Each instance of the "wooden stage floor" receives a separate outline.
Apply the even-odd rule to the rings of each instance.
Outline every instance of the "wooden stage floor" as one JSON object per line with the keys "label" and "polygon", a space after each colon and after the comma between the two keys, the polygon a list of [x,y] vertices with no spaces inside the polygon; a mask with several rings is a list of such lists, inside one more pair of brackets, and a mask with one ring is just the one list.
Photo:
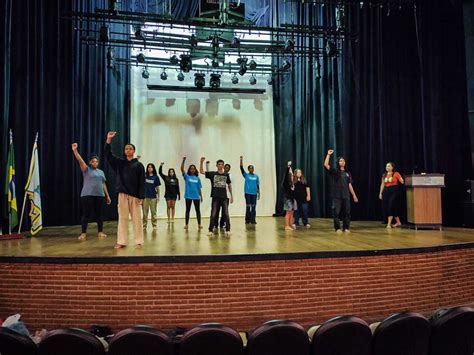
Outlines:
{"label": "wooden stage floor", "polygon": [[[123,249],[117,250],[113,249],[116,239],[116,222],[106,222],[104,230],[109,237],[100,241],[96,236],[96,224],[90,224],[87,241],[77,241],[80,230],[80,226],[52,227],[45,228],[38,237],[0,241],[0,261],[9,259],[13,257],[92,258],[111,257],[127,257],[162,256],[166,257],[195,256],[247,256],[302,253],[348,253],[359,252],[386,253],[391,250],[402,252],[412,249],[455,246],[464,248],[469,244],[474,244],[474,229],[446,228],[441,231],[436,230],[386,229],[380,222],[368,221],[356,221],[351,224],[351,234],[336,234],[332,227],[332,219],[310,219],[311,229],[301,228],[295,231],[285,231],[283,218],[263,217],[258,219],[258,226],[245,226],[243,218],[232,218],[232,237],[225,237],[221,232],[212,237],[206,235],[207,229],[198,231],[195,220],[191,220],[189,231],[184,230],[184,219],[177,219],[174,224],[168,225],[165,220],[159,220],[157,230],[153,231],[150,225],[145,235],[145,245],[140,249],[136,250],[130,237],[131,244]],[[204,226],[208,225],[208,219],[203,219]]]}

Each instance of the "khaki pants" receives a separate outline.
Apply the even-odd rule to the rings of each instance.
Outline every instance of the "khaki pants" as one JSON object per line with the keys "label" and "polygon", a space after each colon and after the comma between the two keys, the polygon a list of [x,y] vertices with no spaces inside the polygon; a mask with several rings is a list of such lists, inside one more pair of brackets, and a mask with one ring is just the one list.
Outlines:
{"label": "khaki pants", "polygon": [[143,227],[147,226],[149,211],[151,210],[152,227],[156,227],[157,225],[157,202],[158,202],[157,198],[145,198],[143,202]]}
{"label": "khaki pants", "polygon": [[118,200],[118,212],[119,218],[117,236],[117,243],[121,245],[128,245],[128,227],[129,215],[131,216],[133,225],[135,244],[143,244],[144,240],[142,223],[141,222],[141,207],[139,203],[140,200],[138,198],[128,195],[124,193],[119,193]]}

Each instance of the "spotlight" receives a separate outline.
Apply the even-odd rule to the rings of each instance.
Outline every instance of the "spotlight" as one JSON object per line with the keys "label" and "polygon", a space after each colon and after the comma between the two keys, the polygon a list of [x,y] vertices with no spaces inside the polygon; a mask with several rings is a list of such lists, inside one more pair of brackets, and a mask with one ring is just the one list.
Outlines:
{"label": "spotlight", "polygon": [[239,80],[240,79],[236,76],[235,72],[233,76],[231,79],[232,84],[238,84]]}
{"label": "spotlight", "polygon": [[141,63],[145,63],[146,58],[144,54],[143,53],[139,53],[136,58],[137,60],[137,62]]}
{"label": "spotlight", "polygon": [[176,55],[172,55],[174,56],[171,56],[169,60],[172,65],[177,65],[179,63],[179,59]]}
{"label": "spotlight", "polygon": [[281,67],[281,71],[287,71],[291,69],[291,64],[288,60],[284,60],[282,65]]}
{"label": "spotlight", "polygon": [[202,89],[205,85],[205,74],[201,73],[195,73],[195,86],[200,89]]}
{"label": "spotlight", "polygon": [[231,46],[234,47],[240,47],[240,39],[238,37],[234,37],[231,43]]}
{"label": "spotlight", "polygon": [[212,62],[212,66],[213,68],[217,68],[219,67],[219,63],[217,59],[213,59]]}
{"label": "spotlight", "polygon": [[178,81],[184,81],[185,78],[183,73],[181,72],[180,72],[177,77]]}
{"label": "spotlight", "polygon": [[168,76],[166,72],[165,73],[164,69],[160,76],[161,79],[163,80],[167,80]]}
{"label": "spotlight", "polygon": [[247,62],[248,58],[239,58],[238,57],[237,62],[240,66],[239,73],[242,77],[247,71]]}
{"label": "spotlight", "polygon": [[136,25],[135,28],[135,38],[141,40],[145,41],[145,36],[140,25]]}
{"label": "spotlight", "polygon": [[99,32],[99,41],[104,42],[108,42],[109,40],[109,27],[105,25],[102,25]]}
{"label": "spotlight", "polygon": [[267,81],[268,85],[272,85],[273,83],[273,79],[271,75],[269,75],[267,79]]}
{"label": "spotlight", "polygon": [[257,64],[253,59],[249,62],[249,66],[250,70],[255,70],[257,68]]}
{"label": "spotlight", "polygon": [[294,40],[290,39],[287,39],[285,45],[284,50],[286,51],[284,52],[289,52],[294,51]]}
{"label": "spotlight", "polygon": [[192,69],[192,63],[191,56],[182,54],[183,55],[180,55],[181,60],[180,63],[180,67],[182,71],[187,73],[188,72]]}
{"label": "spotlight", "polygon": [[112,48],[110,46],[107,51],[106,60],[107,69],[108,68],[110,69],[114,68],[114,53]]}
{"label": "spotlight", "polygon": [[190,43],[192,47],[197,46],[198,42],[197,38],[193,33],[190,38]]}
{"label": "spotlight", "polygon": [[326,52],[327,56],[331,57],[335,57],[337,54],[337,47],[335,42],[331,40],[329,40],[326,45]]}
{"label": "spotlight", "polygon": [[210,79],[209,83],[210,87],[216,89],[220,87],[221,82],[220,77],[221,79],[221,75],[216,73],[212,73]]}
{"label": "spotlight", "polygon": [[146,67],[144,68],[143,69],[142,74],[142,78],[147,79],[149,78],[149,73]]}
{"label": "spotlight", "polygon": [[250,85],[254,85],[258,82],[257,81],[254,75],[252,75],[249,80]]}

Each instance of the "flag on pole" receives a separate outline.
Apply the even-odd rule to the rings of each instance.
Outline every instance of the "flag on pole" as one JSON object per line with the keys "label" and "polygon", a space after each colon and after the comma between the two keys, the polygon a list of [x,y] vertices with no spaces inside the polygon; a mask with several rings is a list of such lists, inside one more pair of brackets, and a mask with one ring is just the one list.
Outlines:
{"label": "flag on pole", "polygon": [[7,198],[7,211],[9,222],[9,232],[11,235],[11,229],[18,224],[18,208],[16,196],[15,173],[14,149],[12,132],[10,129],[10,137],[9,152],[7,162],[7,169],[6,173],[5,194]]}
{"label": "flag on pole", "polygon": [[39,163],[37,145],[38,135],[37,133],[34,144],[32,156],[30,164],[29,174],[27,183],[25,191],[29,198],[31,203],[31,207],[29,215],[31,219],[31,234],[36,235],[42,228],[42,214],[41,203],[40,184],[40,180]]}

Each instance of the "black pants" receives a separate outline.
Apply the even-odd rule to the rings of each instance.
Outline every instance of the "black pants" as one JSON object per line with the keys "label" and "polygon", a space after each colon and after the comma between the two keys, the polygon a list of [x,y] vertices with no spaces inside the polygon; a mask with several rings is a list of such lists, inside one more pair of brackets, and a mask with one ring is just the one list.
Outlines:
{"label": "black pants", "polygon": [[229,199],[225,198],[217,198],[213,197],[212,200],[212,205],[209,229],[212,232],[217,223],[219,212],[222,209],[221,223],[224,222],[226,231],[230,231],[230,220],[228,208],[229,203]]}
{"label": "black pants", "polygon": [[333,198],[332,203],[332,210],[333,214],[334,226],[335,230],[341,229],[340,222],[342,218],[343,226],[343,230],[349,229],[350,225],[350,207],[351,207],[349,198]]}
{"label": "black pants", "polygon": [[[217,212],[217,218],[216,218],[214,227],[216,228],[219,226],[222,228],[226,227],[226,219],[223,209],[222,211],[220,206],[219,205]],[[227,215],[229,214],[228,212],[229,200],[230,199],[226,198],[227,210]],[[212,208],[211,210],[211,215],[212,213]],[[220,216],[220,221],[219,218],[219,214]]]}
{"label": "black pants", "polygon": [[245,194],[246,206],[245,223],[256,223],[256,211],[257,195]]}
{"label": "black pants", "polygon": [[186,225],[188,225],[190,217],[190,213],[192,205],[193,201],[196,213],[197,220],[199,225],[201,225],[201,217],[200,204],[200,200],[195,200],[187,199],[185,200],[186,204],[186,208],[185,217]]}
{"label": "black pants", "polygon": [[400,211],[399,204],[400,206],[399,199],[399,186],[391,186],[389,187],[385,187],[383,191],[382,198],[382,202],[383,206],[384,214],[386,218],[390,216],[394,217],[398,217],[400,214],[399,209]]}
{"label": "black pants", "polygon": [[103,231],[103,214],[105,198],[97,196],[82,196],[81,199],[82,216],[81,221],[82,234],[87,232],[87,227],[89,222],[92,222],[94,217],[97,222],[98,231],[99,233]]}

